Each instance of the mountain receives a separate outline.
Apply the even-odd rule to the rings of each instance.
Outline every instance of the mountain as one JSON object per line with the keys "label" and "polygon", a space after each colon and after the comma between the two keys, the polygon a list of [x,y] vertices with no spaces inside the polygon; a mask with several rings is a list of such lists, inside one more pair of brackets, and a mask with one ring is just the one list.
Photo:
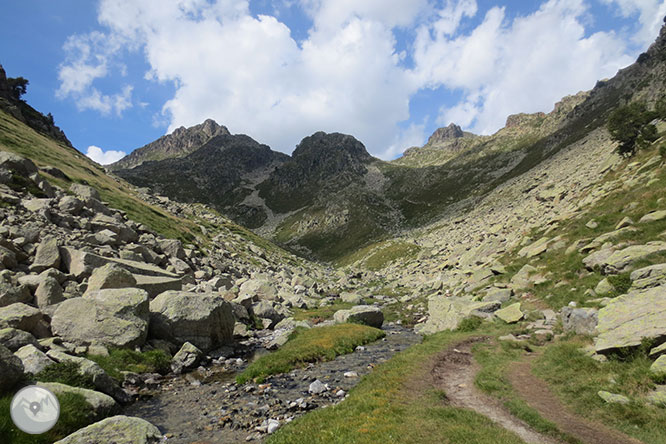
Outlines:
{"label": "mountain", "polygon": [[119,161],[107,166],[108,169],[115,170],[133,168],[138,166],[145,162],[184,157],[202,146],[213,138],[219,135],[228,135],[230,134],[227,128],[219,125],[212,119],[208,119],[201,124],[190,127],[191,128],[180,127],[176,129],[171,133],[160,138],[144,146],[133,151]]}

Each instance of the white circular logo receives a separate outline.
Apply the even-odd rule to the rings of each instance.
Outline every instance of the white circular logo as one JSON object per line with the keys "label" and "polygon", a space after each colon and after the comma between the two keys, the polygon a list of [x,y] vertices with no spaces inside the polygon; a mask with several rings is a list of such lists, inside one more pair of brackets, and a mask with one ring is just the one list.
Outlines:
{"label": "white circular logo", "polygon": [[52,392],[44,388],[37,386],[27,386],[17,392],[12,401],[10,408],[11,417],[15,425],[21,430],[30,434],[41,434],[51,429],[55,424],[59,418],[60,408],[58,400]]}

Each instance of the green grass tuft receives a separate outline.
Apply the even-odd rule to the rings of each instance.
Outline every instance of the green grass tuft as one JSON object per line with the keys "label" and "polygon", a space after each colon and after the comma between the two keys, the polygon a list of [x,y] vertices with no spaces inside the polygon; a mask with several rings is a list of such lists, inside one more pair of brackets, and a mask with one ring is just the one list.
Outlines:
{"label": "green grass tuft", "polygon": [[89,389],[96,389],[91,376],[80,373],[80,369],[78,364],[74,362],[68,362],[65,361],[53,364],[47,367],[34,376],[36,380],[42,382],[56,382],[76,387],[79,387]]}
{"label": "green grass tuft", "polygon": [[253,379],[261,383],[269,375],[287,372],[306,363],[334,359],[336,356],[353,352],[356,346],[375,341],[385,336],[384,332],[378,329],[362,325],[348,323],[318,328],[306,329],[299,328],[294,331],[286,344],[277,351],[261,357],[255,361],[242,373],[237,378],[237,383],[242,384]]}
{"label": "green grass tuft", "polygon": [[109,356],[95,355],[88,355],[87,358],[95,362],[107,372],[112,377],[122,382],[124,378],[122,372],[127,371],[137,373],[158,373],[165,374],[169,372],[171,359],[164,351],[159,349],[143,352],[139,352],[127,349],[113,349],[109,351]]}

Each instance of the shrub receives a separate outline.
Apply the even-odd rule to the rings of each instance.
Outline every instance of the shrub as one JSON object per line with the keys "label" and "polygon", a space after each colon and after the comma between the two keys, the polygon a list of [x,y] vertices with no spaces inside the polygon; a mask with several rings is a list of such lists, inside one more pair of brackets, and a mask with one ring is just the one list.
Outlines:
{"label": "shrub", "polygon": [[[627,157],[633,155],[636,149],[636,143],[642,133],[643,127],[654,117],[654,113],[648,112],[644,104],[640,103],[631,103],[631,104],[619,107],[610,114],[607,124],[607,128],[611,135],[611,138],[619,143],[617,150],[618,154]],[[653,133],[653,129],[647,129],[643,139],[651,137]],[[654,134],[656,137],[656,128],[654,128]]]}
{"label": "shrub", "polygon": [[482,319],[476,316],[470,316],[462,320],[457,328],[458,331],[463,332],[471,332],[477,330],[481,325],[483,321]]}
{"label": "shrub", "polygon": [[49,366],[34,376],[38,381],[45,382],[55,382],[77,387],[89,389],[96,389],[91,376],[80,373],[80,368],[78,364],[74,362],[67,362],[63,361]]}
{"label": "shrub", "polygon": [[108,356],[96,355],[88,355],[87,358],[94,361],[108,373],[112,377],[120,381],[124,380],[121,372],[126,371],[137,373],[150,373],[155,372],[165,374],[170,370],[170,357],[163,351],[158,349],[145,352],[139,352],[127,349],[111,349]]}

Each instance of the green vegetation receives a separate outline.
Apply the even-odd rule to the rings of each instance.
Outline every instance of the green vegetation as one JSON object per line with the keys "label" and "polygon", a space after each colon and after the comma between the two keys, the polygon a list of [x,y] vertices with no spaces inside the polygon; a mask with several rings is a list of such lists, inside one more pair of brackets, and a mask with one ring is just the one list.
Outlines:
{"label": "green vegetation", "polygon": [[459,325],[456,331],[465,332],[472,332],[478,330],[481,326],[483,322],[483,319],[475,316],[471,316],[462,320]]}
{"label": "green vegetation", "polygon": [[395,242],[375,252],[365,260],[365,266],[370,270],[378,270],[383,268],[395,260],[401,258],[405,259],[416,256],[420,248],[414,244],[403,242]]}
{"label": "green vegetation", "polygon": [[91,424],[95,419],[92,413],[93,409],[86,401],[82,395],[70,393],[65,394],[57,394],[56,396],[60,405],[60,414],[59,419],[55,426],[48,432],[40,435],[34,435],[25,433],[16,428],[11,419],[10,412],[10,408],[12,396],[0,398],[0,437],[2,437],[2,442],[8,444],[45,444],[52,443],[63,438],[79,429]]}
{"label": "green vegetation", "polygon": [[120,381],[124,379],[122,372],[127,371],[137,373],[155,373],[165,374],[169,372],[170,368],[170,358],[164,351],[157,349],[144,352],[139,352],[127,349],[111,349],[108,356],[96,355],[87,355],[87,358],[95,362],[107,372],[112,377]]}
{"label": "green vegetation", "polygon": [[275,352],[261,357],[248,366],[246,370],[237,377],[237,382],[241,384],[252,379],[261,382],[269,375],[288,372],[295,367],[311,362],[334,359],[336,356],[353,352],[356,346],[375,341],[385,336],[384,332],[378,329],[358,324],[339,324],[331,326],[309,329],[298,328],[294,331],[285,345]]}
{"label": "green vegetation", "polygon": [[79,387],[89,389],[96,389],[91,376],[80,373],[80,369],[78,364],[74,362],[68,362],[64,361],[53,364],[47,367],[37,374],[35,375],[35,379],[42,382],[56,382],[76,387]]}
{"label": "green vegetation", "polygon": [[[535,373],[547,381],[550,385],[575,412],[585,417],[601,421],[647,443],[666,443],[666,409],[647,404],[641,398],[648,390],[654,387],[649,371],[649,367],[652,361],[643,353],[635,353],[622,359],[614,357],[603,363],[597,362],[584,354],[580,347],[585,344],[579,339],[572,339],[555,344],[546,349],[543,355],[536,361]],[[605,403],[596,393],[603,390],[628,396],[633,401],[627,405]]]}
{"label": "green vegetation", "polygon": [[630,104],[616,108],[609,116],[607,126],[613,140],[617,141],[619,145],[617,149],[618,154],[624,156],[631,156],[635,153],[636,149],[644,147],[655,141],[658,138],[656,126],[648,123],[657,116],[655,112],[649,112],[643,103],[634,102]]}
{"label": "green vegetation", "polygon": [[344,302],[337,300],[332,304],[310,309],[293,309],[293,317],[296,321],[307,320],[317,323],[333,317],[334,313],[339,310],[350,309],[354,304]]}
{"label": "green vegetation", "polygon": [[432,359],[436,354],[457,342],[467,338],[470,334],[455,332],[442,332],[425,338],[424,342],[396,355],[390,360],[380,365],[349,392],[349,396],[344,402],[328,408],[316,410],[287,424],[268,438],[267,444],[283,444],[350,443],[365,444],[386,443],[425,444],[460,443],[493,444],[497,443],[510,444],[523,442],[518,437],[473,411],[447,406],[446,394],[433,385],[430,373]]}
{"label": "green vegetation", "polygon": [[27,90],[27,86],[30,81],[22,77],[17,77],[15,78],[7,78],[7,83],[10,88],[10,91],[14,99],[20,100],[22,96],[26,94]]}

